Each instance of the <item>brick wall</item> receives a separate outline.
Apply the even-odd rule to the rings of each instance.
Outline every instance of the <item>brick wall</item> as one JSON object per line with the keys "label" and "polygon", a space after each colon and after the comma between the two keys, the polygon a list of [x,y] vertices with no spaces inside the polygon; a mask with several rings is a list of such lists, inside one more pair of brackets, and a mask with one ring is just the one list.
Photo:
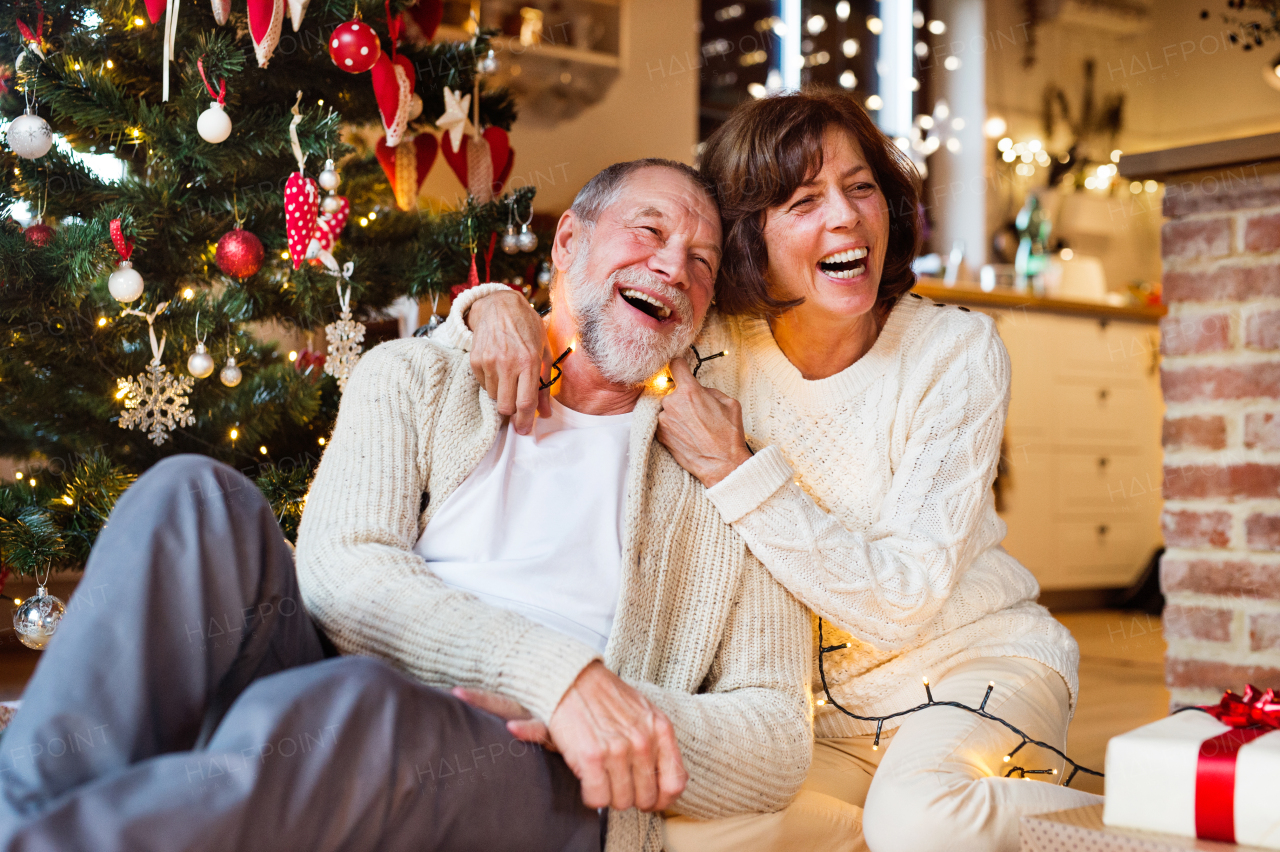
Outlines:
{"label": "brick wall", "polygon": [[1280,167],[1256,165],[1168,178],[1162,239],[1164,297],[1170,311],[1162,323],[1162,383],[1167,406],[1163,435],[1165,457],[1163,525],[1167,549],[1160,569],[1167,600],[1164,625],[1168,646],[1166,677],[1174,704],[1211,702],[1227,687],[1239,691],[1247,682],[1280,688]]}

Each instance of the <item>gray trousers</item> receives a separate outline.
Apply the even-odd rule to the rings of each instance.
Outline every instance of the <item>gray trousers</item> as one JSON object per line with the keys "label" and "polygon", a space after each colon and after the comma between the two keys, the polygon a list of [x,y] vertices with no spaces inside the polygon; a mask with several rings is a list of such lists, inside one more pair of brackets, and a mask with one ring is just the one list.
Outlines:
{"label": "gray trousers", "polygon": [[0,850],[134,852],[324,850],[599,850],[602,819],[581,802],[578,782],[559,756],[513,739],[502,721],[406,676],[382,659],[337,655],[302,607],[291,555],[268,504],[251,482],[227,466],[200,456],[177,456],[155,465],[122,496],[99,537],[63,620],[23,694],[22,705],[0,740]]}

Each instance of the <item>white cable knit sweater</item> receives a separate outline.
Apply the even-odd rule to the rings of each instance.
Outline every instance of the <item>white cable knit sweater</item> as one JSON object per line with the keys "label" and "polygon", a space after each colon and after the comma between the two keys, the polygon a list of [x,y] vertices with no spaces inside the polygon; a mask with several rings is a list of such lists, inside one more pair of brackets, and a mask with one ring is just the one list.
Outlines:
{"label": "white cable knit sweater", "polygon": [[[495,441],[502,419],[473,377],[466,354],[411,338],[382,344],[364,355],[350,376],[333,434],[313,481],[299,530],[296,564],[304,605],[341,652],[381,656],[425,683],[444,688],[460,685],[491,690],[512,697],[546,721],[582,668],[600,655],[578,640],[444,584],[412,549],[431,515],[478,464]],[[653,438],[661,398],[649,391],[640,398],[633,413],[624,515],[621,591],[603,662],[665,712],[673,724],[690,782],[672,810],[702,819],[780,809],[795,795],[807,772],[811,754],[808,636],[809,621],[802,606],[765,571],[707,498],[705,491]],[[661,848],[660,817],[633,809],[610,812],[607,851],[656,852]],[[569,523],[547,507],[546,524]]]}
{"label": "white cable knit sweater", "polygon": [[[766,320],[710,317],[697,345],[702,353],[728,349],[731,356],[705,364],[698,379],[740,400],[750,445],[762,449],[707,494],[778,581],[826,621],[824,640],[828,645],[852,642],[852,648],[825,655],[826,676],[836,700],[860,715],[881,716],[922,703],[922,678],[976,657],[1017,656],[1038,660],[1063,675],[1075,706],[1079,652],[1074,638],[1035,601],[1040,589],[1030,572],[999,546],[1007,527],[996,513],[992,489],[1009,398],[1010,370],[1007,352],[990,317],[909,295],[899,299],[871,350],[846,370],[822,380],[806,381],[776,345]],[[850,736],[874,732],[874,724],[855,721],[828,705],[818,709],[814,727],[818,736]],[[815,665],[815,695],[822,695]]]}

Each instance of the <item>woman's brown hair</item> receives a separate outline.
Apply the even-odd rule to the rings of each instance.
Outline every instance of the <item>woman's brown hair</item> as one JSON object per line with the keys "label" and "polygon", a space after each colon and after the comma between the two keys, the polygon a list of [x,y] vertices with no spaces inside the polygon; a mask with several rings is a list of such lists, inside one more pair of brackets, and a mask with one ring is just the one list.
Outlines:
{"label": "woman's brown hair", "polygon": [[765,275],[769,262],[763,231],[766,209],[782,204],[801,186],[814,178],[822,168],[822,143],[825,130],[832,126],[844,129],[858,143],[886,199],[890,215],[889,238],[875,307],[884,311],[916,283],[911,266],[923,240],[919,215],[920,177],[913,163],[876,125],[850,94],[831,88],[810,88],[801,92],[768,97],[741,104],[706,142],[699,169],[716,188],[724,232],[724,257],[716,287],[717,306],[726,313],[754,315],[777,314],[802,302],[777,300],[770,294]]}

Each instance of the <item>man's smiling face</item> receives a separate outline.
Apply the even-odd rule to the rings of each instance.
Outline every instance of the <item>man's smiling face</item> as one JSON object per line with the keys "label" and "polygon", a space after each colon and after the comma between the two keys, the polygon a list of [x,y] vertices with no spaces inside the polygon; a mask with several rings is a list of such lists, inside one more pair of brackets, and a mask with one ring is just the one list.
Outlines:
{"label": "man's smiling face", "polygon": [[562,278],[563,295],[577,326],[580,348],[608,380],[632,385],[643,383],[692,342],[701,326],[712,297],[721,254],[720,220],[714,201],[687,176],[670,168],[650,165],[627,176],[615,199],[602,210],[593,226],[569,213],[560,225],[574,229],[569,241],[557,240],[552,253],[558,267],[566,271]]}

